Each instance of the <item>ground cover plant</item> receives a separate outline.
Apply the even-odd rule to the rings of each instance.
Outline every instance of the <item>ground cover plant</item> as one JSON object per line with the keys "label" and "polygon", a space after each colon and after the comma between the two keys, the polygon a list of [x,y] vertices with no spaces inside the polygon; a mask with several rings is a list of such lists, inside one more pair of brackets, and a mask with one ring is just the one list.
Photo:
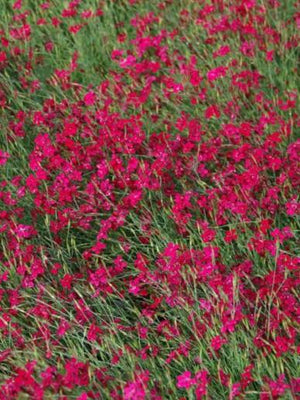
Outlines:
{"label": "ground cover plant", "polygon": [[246,399],[253,400],[300,399],[300,305],[299,196],[300,178],[299,51],[300,3],[295,0],[72,0],[0,0],[0,393],[0,400],[31,399],[201,400]]}

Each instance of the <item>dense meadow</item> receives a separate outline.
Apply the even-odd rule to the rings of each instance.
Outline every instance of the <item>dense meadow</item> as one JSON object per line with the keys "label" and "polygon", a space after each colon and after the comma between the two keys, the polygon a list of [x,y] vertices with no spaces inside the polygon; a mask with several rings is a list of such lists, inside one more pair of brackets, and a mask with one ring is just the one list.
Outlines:
{"label": "dense meadow", "polygon": [[131,400],[300,400],[300,124],[299,101],[300,75],[300,0],[70,0],[0,0],[0,400],[100,399]]}

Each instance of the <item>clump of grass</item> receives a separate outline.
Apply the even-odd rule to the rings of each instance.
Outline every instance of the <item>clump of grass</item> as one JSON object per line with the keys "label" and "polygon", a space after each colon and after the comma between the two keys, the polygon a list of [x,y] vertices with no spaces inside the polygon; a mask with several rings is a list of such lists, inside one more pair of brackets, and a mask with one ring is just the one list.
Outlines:
{"label": "clump of grass", "polygon": [[2,124],[0,149],[0,399],[224,399],[298,399],[300,392],[299,347],[299,161],[300,157],[298,100],[299,76],[299,15],[295,1],[214,1],[210,2],[170,1],[101,1],[19,1],[0,4],[0,116]]}

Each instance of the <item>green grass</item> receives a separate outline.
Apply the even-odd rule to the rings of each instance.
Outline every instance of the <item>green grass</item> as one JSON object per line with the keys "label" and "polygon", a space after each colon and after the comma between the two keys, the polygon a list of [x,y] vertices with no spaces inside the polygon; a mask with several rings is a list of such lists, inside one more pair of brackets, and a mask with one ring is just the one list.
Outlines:
{"label": "green grass", "polygon": [[[23,368],[29,360],[37,360],[34,377],[39,380],[41,371],[50,366],[56,366],[60,374],[65,374],[65,362],[72,357],[89,364],[90,385],[88,389],[79,387],[61,389],[59,394],[46,388],[44,399],[75,399],[86,390],[93,390],[102,399],[111,399],[114,387],[121,393],[138,369],[149,370],[151,378],[150,388],[157,387],[162,399],[195,399],[194,391],[176,388],[176,378],[185,371],[191,371],[193,375],[200,369],[208,369],[210,381],[206,400],[221,400],[229,398],[229,389],[220,384],[219,369],[230,375],[230,385],[240,381],[244,369],[252,362],[254,382],[245,390],[245,399],[254,400],[267,388],[266,379],[276,380],[280,374],[285,374],[287,381],[300,376],[299,353],[289,351],[277,358],[273,347],[268,355],[253,344],[260,318],[268,320],[276,299],[274,291],[261,304],[258,294],[253,304],[239,291],[241,282],[235,275],[234,307],[243,306],[244,302],[253,310],[255,323],[252,327],[246,319],[239,323],[218,354],[211,350],[211,338],[220,334],[222,315],[215,310],[209,327],[207,317],[199,305],[200,299],[209,299],[228,307],[231,301],[225,293],[218,293],[197,279],[195,270],[187,263],[182,270],[185,291],[180,305],[170,306],[167,301],[173,290],[165,280],[146,282],[147,295],[128,294],[128,283],[140,273],[134,264],[139,253],[148,259],[148,268],[153,274],[158,271],[158,258],[170,242],[189,250],[202,250],[207,246],[196,223],[198,219],[205,220],[217,233],[212,245],[220,249],[220,260],[229,276],[239,261],[250,260],[253,264],[252,274],[243,281],[243,286],[256,291],[252,277],[265,279],[267,274],[276,270],[278,255],[284,253],[299,257],[300,216],[290,217],[283,210],[292,193],[299,197],[298,187],[288,180],[279,195],[280,210],[275,214],[261,207],[248,221],[227,209],[223,211],[226,223],[218,223],[218,193],[209,212],[193,205],[191,218],[185,226],[187,234],[180,234],[173,219],[174,196],[168,195],[162,183],[168,174],[176,192],[181,194],[191,190],[204,195],[222,187],[222,180],[216,181],[226,167],[228,152],[239,148],[239,143],[223,137],[220,153],[205,165],[209,171],[208,177],[175,177],[176,151],[166,147],[165,151],[172,155],[172,168],[157,179],[162,186],[157,190],[144,190],[143,202],[128,213],[124,224],[105,239],[106,249],[100,254],[94,254],[87,262],[82,255],[96,243],[97,234],[104,220],[112,214],[110,209],[92,215],[91,229],[85,230],[70,223],[56,235],[49,228],[69,206],[54,205],[55,215],[46,214],[34,201],[36,196],[27,191],[24,197],[18,198],[17,189],[12,183],[13,177],[20,176],[23,186],[31,171],[29,161],[38,134],[48,133],[54,142],[63,122],[77,107],[80,114],[83,109],[80,100],[90,87],[96,90],[106,79],[108,83],[107,96],[113,100],[108,109],[110,114],[119,113],[121,118],[140,117],[146,139],[141,147],[145,154],[136,154],[138,161],[151,164],[156,158],[148,152],[154,133],[167,132],[173,140],[178,136],[185,139],[189,133],[179,131],[175,125],[182,112],[200,121],[204,132],[198,152],[220,135],[220,127],[233,121],[223,112],[220,119],[205,120],[203,116],[208,104],[218,104],[222,112],[233,98],[240,109],[234,123],[249,121],[255,126],[266,112],[254,96],[262,92],[270,109],[276,113],[277,120],[268,124],[261,136],[254,132],[248,141],[252,147],[263,147],[266,137],[280,129],[280,122],[290,126],[291,135],[285,135],[276,150],[279,157],[285,157],[289,145],[300,139],[298,109],[285,110],[279,107],[279,100],[286,100],[287,93],[300,88],[299,63],[299,47],[285,49],[284,43],[296,34],[294,24],[282,25],[296,14],[294,1],[286,0],[273,10],[265,1],[256,1],[266,8],[265,23],[282,35],[276,44],[266,35],[266,46],[275,49],[274,62],[266,62],[264,49],[257,49],[254,58],[243,56],[240,51],[241,39],[229,31],[226,43],[232,52],[222,58],[213,58],[213,52],[225,42],[222,34],[215,35],[215,43],[205,42],[210,36],[195,19],[203,5],[187,0],[177,0],[165,3],[166,11],[159,11],[159,1],[140,1],[130,6],[126,1],[103,1],[103,16],[90,20],[76,36],[67,31],[72,19],[65,19],[58,29],[50,25],[37,26],[36,22],[43,16],[39,1],[24,1],[24,8],[30,11],[28,21],[32,26],[31,41],[18,43],[12,39],[12,46],[20,46],[25,52],[16,58],[8,56],[7,67],[0,69],[0,86],[7,98],[7,106],[1,109],[0,149],[11,154],[7,164],[0,167],[1,181],[8,184],[2,190],[16,200],[16,205],[0,200],[0,210],[9,213],[16,208],[22,208],[22,217],[13,216],[10,221],[38,227],[38,236],[20,244],[22,251],[29,245],[34,246],[33,257],[42,260],[44,271],[33,287],[25,288],[17,268],[29,262],[15,255],[13,237],[0,232],[0,275],[8,270],[8,280],[0,283],[0,322],[7,313],[10,317],[6,330],[2,325],[0,332],[0,352],[11,348],[11,354],[0,365],[0,384],[15,375],[16,367]],[[143,91],[145,80],[125,74],[111,56],[112,50],[119,49],[138,55],[133,41],[137,35],[131,19],[152,12],[159,16],[158,21],[145,29],[144,35],[159,35],[162,29],[172,32],[176,28],[179,36],[163,39],[174,70],[164,64],[157,74],[150,96],[143,105],[128,105],[129,93]],[[248,247],[250,241],[258,232],[261,220],[272,217],[272,228],[290,226],[295,236],[278,247],[276,255],[260,255]],[[182,63],[187,63],[192,55],[197,56],[197,67],[205,81],[208,70],[237,61],[225,78],[220,79],[213,85],[206,84],[207,99],[193,107],[190,100],[200,95],[180,69]],[[123,273],[108,280],[113,293],[107,294],[104,289],[95,297],[96,290],[88,281],[89,273],[97,270],[102,263],[108,272],[119,254],[128,263]],[[32,124],[34,112],[41,111],[47,99],[53,99],[61,107],[64,101],[69,103],[59,119],[52,119],[53,128]],[[258,71],[261,76],[260,89],[246,95],[232,85],[230,74],[245,70]],[[76,314],[79,299],[90,309],[93,321],[104,330],[98,343],[88,339],[89,318],[84,324]],[[65,90],[53,80],[55,70],[68,69],[74,53],[78,53],[78,66],[71,74],[71,87]],[[69,207],[78,212],[86,201],[83,193],[96,170],[95,164],[92,170],[83,170],[83,182],[78,185],[80,194]],[[0,28],[8,35],[14,11],[11,2],[0,0]],[[277,172],[270,169],[263,172],[266,182],[265,192],[253,193],[253,199],[261,203],[270,188],[277,184],[282,168]],[[184,92],[166,97],[162,80],[165,75],[184,85]],[[180,329],[180,335],[168,339],[156,330],[163,320]],[[188,356],[180,355],[170,363],[165,363],[168,355],[186,341],[192,342]],[[25,111],[24,137],[19,137],[11,130],[19,111]],[[47,13],[47,20],[59,16],[68,3],[54,0]],[[66,274],[81,274],[74,282],[70,291],[62,289],[59,281]],[[106,368],[117,384],[100,382],[94,372],[100,368]],[[39,192],[50,199],[49,190],[59,172],[52,171],[49,180],[40,185]],[[227,245],[223,240],[228,228],[237,230],[239,240]],[[124,189],[118,187],[113,191],[118,205],[131,190],[129,186]],[[32,93],[19,80],[26,76],[28,82],[39,81],[40,89]],[[63,318],[71,325],[65,335],[57,340],[57,330]],[[118,154],[124,165],[133,157],[127,153],[125,140]],[[203,336],[194,338],[196,320],[208,327]],[[97,0],[82,1],[81,9],[95,9],[100,5]],[[33,315],[33,307],[44,307],[51,318]],[[137,328],[139,323],[148,328],[148,338],[140,339]],[[299,331],[299,323],[284,315],[285,324]],[[44,325],[48,331],[49,339],[34,339]],[[143,233],[142,220],[150,215],[150,233]],[[87,150],[92,143],[77,136],[74,141]],[[187,23],[181,22],[179,12],[183,8],[190,13]],[[235,18],[227,8],[224,13],[214,12],[216,19],[227,15],[230,21]],[[143,59],[157,60],[154,49],[148,49]],[[288,390],[279,399],[295,400],[297,395]],[[13,308],[10,299],[14,290],[20,295],[19,301]],[[116,73],[119,78],[124,98],[115,91]],[[151,303],[160,296],[163,300],[151,315]],[[109,162],[112,155],[111,148],[103,146],[101,150]],[[247,171],[245,164],[236,162],[237,175]],[[56,277],[50,267],[59,262],[63,266]],[[188,152],[185,156],[180,155],[186,162],[192,157],[197,161],[197,153]],[[48,53],[43,46],[48,41],[54,42],[54,50]],[[32,49],[32,71],[26,71],[26,63]],[[119,350],[123,353],[118,363],[112,365],[112,358]],[[114,184],[117,178],[111,167],[107,178]],[[118,42],[118,35],[126,31],[127,37],[123,44]],[[31,399],[30,394],[21,391],[17,399]],[[264,29],[257,20],[254,25],[262,36]],[[150,343],[147,357],[141,357],[141,351]],[[295,285],[290,291],[297,300],[299,292]],[[269,331],[267,340],[274,341],[276,334]],[[241,186],[236,184],[236,193],[243,197]],[[18,334],[24,341],[24,347],[17,343]],[[122,239],[131,247],[125,252]],[[151,121],[150,114],[158,115],[156,121]],[[67,161],[71,153],[65,150],[64,157]],[[195,361],[196,356],[202,360],[199,366]],[[294,345],[299,347],[299,333]],[[91,107],[88,112],[90,117],[95,110]],[[293,274],[286,271],[286,280]]]}

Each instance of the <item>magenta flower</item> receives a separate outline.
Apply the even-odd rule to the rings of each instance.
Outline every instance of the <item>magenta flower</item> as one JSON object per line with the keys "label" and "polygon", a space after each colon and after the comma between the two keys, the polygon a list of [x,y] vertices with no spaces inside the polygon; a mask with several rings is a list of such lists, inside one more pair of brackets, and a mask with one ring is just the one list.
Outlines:
{"label": "magenta flower", "polygon": [[184,373],[178,376],[177,377],[177,387],[179,388],[183,388],[188,389],[192,386],[196,384],[196,380],[195,378],[191,378],[192,375],[190,371],[185,371]]}

